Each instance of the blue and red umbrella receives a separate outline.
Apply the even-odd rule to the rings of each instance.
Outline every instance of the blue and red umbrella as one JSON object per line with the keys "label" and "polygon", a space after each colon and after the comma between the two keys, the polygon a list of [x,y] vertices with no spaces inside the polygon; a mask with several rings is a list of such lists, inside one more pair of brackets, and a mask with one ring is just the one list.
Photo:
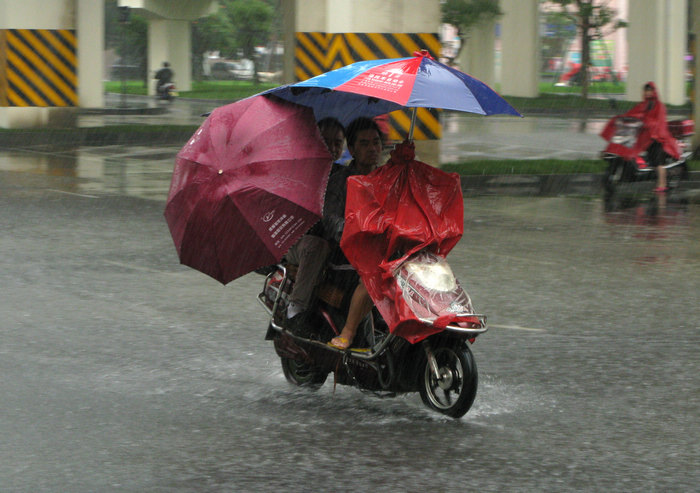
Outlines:
{"label": "blue and red umbrella", "polygon": [[415,53],[413,57],[362,61],[328,72],[304,81],[270,90],[265,92],[299,104],[312,107],[317,119],[334,116],[346,124],[358,116],[376,116],[404,108],[436,108],[488,115],[499,114],[521,116],[509,103],[484,83],[456,69],[436,61],[426,51]]}

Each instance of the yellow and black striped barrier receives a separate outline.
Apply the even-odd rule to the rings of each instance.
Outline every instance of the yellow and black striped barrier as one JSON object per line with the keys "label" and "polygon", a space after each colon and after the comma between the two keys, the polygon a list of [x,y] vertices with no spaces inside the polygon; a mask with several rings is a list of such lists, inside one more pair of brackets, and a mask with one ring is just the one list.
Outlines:
{"label": "yellow and black striped barrier", "polygon": [[[412,56],[415,51],[426,50],[437,60],[439,56],[441,47],[438,35],[434,33],[348,33],[296,32],[295,75],[298,82],[358,61],[388,58],[398,58]],[[414,139],[418,140],[437,139],[441,138],[441,127],[437,110],[418,108]],[[410,109],[391,113],[389,117],[390,130],[389,138],[395,140],[403,140],[407,135],[411,123]]]}
{"label": "yellow and black striped barrier", "polygon": [[78,105],[77,86],[77,75],[76,36],[74,30],[14,29],[0,30],[0,102],[0,106],[25,107],[65,107]]}

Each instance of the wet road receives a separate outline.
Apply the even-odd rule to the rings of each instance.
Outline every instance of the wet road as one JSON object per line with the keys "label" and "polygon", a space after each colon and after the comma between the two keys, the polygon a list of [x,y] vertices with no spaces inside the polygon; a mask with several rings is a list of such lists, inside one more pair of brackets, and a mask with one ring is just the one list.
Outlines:
{"label": "wet road", "polygon": [[[455,112],[443,112],[443,137],[440,143],[439,158],[441,163],[460,161],[466,159],[597,159],[604,142],[598,135],[607,120],[602,118],[574,119],[525,115],[525,118],[498,116],[487,117]],[[203,121],[201,115],[224,103],[178,99],[171,105],[166,105],[167,112],[155,115],[83,115],[79,117],[79,126],[98,126],[131,123],[149,124],[198,125]],[[129,104],[138,105],[154,104],[146,97],[130,96]],[[117,94],[108,94],[107,104],[116,107],[120,104]]]}
{"label": "wet road", "polygon": [[0,403],[0,490],[11,491],[356,491],[692,491],[700,484],[700,439],[697,349],[700,345],[700,306],[696,301],[700,276],[700,207],[671,201],[659,210],[645,197],[609,213],[598,198],[558,197],[476,197],[465,200],[465,236],[450,257],[453,268],[471,294],[477,309],[488,314],[492,329],[473,346],[480,373],[480,387],[473,409],[461,420],[446,419],[425,409],[416,394],[386,400],[328,383],[316,394],[288,387],[273,349],[263,338],[266,321],[255,300],[262,279],[252,274],[225,286],[179,264],[161,213],[173,157],[161,149],[115,147],[59,151],[0,153],[0,256],[2,260],[0,310]]}
{"label": "wet road", "polygon": [[452,112],[445,115],[443,119],[443,137],[440,150],[440,163],[457,162],[472,159],[598,159],[604,142],[598,135],[608,120],[598,118],[584,119],[569,119],[557,117],[528,117],[524,118],[504,117],[483,117]]}

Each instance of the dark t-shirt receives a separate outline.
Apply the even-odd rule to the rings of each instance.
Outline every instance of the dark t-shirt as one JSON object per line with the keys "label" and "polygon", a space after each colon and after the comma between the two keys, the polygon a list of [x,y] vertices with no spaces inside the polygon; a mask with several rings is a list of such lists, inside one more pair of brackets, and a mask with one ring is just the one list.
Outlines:
{"label": "dark t-shirt", "polygon": [[173,76],[173,73],[171,69],[167,67],[164,67],[157,71],[155,78],[159,81],[159,85],[167,83],[171,81]]}
{"label": "dark t-shirt", "polygon": [[323,232],[322,236],[330,242],[339,243],[343,232],[345,221],[345,211],[347,191],[347,181],[348,177],[360,174],[353,160],[348,166],[334,165],[335,169],[331,172],[325,196],[322,222],[323,228]]}

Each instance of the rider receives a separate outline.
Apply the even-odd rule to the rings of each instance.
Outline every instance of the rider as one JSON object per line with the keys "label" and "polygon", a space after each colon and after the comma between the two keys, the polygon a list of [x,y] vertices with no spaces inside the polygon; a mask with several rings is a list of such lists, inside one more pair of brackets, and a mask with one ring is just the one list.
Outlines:
{"label": "rider", "polygon": [[[675,159],[679,159],[680,153],[677,143],[668,130],[666,116],[666,108],[659,98],[655,84],[650,81],[643,86],[643,101],[636,105],[622,116],[636,118],[642,120],[643,126],[637,138],[634,148],[635,155],[640,152],[646,150],[649,164],[656,168],[657,178],[657,183],[654,191],[658,193],[665,193],[668,189],[666,175],[668,170],[663,166],[667,154]],[[614,120],[613,118],[600,135],[607,140],[614,134]]]}
{"label": "rider", "polygon": [[165,61],[163,64],[162,68],[157,71],[155,75],[155,79],[157,80],[156,89],[157,94],[161,94],[162,90],[161,88],[166,84],[172,82],[174,74],[170,66],[169,62]]}
{"label": "rider", "polygon": [[[378,166],[383,144],[381,130],[375,121],[369,118],[361,117],[350,123],[346,130],[347,143],[348,149],[353,159],[348,166],[340,169],[330,177],[326,193],[322,222],[325,236],[331,244],[339,244],[345,224],[345,209],[348,177],[355,175],[366,175]],[[362,319],[372,309],[372,301],[363,284],[360,280],[356,286],[350,302],[349,312],[344,326],[339,336],[334,338],[329,342],[332,346],[342,349],[348,348],[352,343],[358,326]]]}

